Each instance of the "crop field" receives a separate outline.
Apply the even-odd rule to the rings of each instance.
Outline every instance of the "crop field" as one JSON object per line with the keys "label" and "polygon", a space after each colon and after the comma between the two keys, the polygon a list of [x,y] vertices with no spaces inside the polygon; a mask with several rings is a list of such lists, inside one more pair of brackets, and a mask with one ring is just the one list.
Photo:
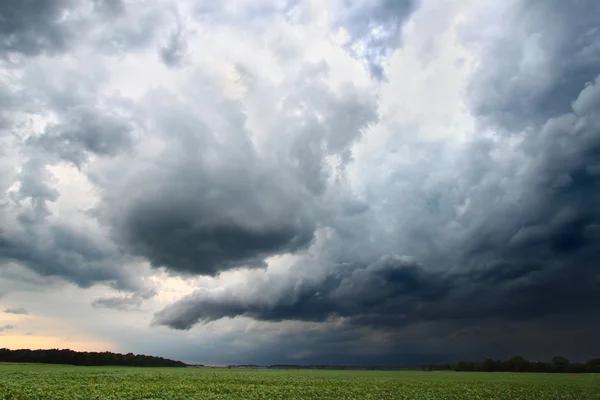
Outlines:
{"label": "crop field", "polygon": [[600,399],[600,374],[563,374],[424,372],[281,370],[240,370],[193,368],[82,367],[34,364],[0,364],[0,399],[21,400],[55,399],[60,400],[83,399],[87,400],[194,399],[392,399]]}

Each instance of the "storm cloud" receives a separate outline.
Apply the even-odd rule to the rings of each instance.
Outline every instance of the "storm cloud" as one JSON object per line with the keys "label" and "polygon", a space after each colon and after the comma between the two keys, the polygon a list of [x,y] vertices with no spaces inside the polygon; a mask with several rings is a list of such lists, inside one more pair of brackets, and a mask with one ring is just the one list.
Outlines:
{"label": "storm cloud", "polygon": [[2,49],[4,54],[11,52],[19,52],[28,55],[34,55],[45,50],[52,52],[65,50],[72,38],[72,33],[68,19],[64,20],[65,14],[78,2],[71,0],[27,1],[10,0],[2,3],[0,7],[0,14],[2,37]]}
{"label": "storm cloud", "polygon": [[488,28],[490,32],[497,27],[500,31],[493,40],[482,42],[477,33],[467,31],[466,37],[474,36],[472,46],[484,47],[482,62],[473,77],[471,94],[475,111],[483,118],[508,130],[520,130],[532,125],[542,126],[550,120],[570,111],[571,105],[583,88],[597,77],[600,52],[598,48],[600,39],[597,21],[593,16],[600,11],[600,5],[593,1],[577,1],[570,4],[558,1],[541,2],[533,1],[521,1],[502,13],[507,21],[496,23]]}
{"label": "storm cloud", "polygon": [[0,44],[1,57],[10,60],[11,55],[36,56],[42,54],[55,55],[67,52],[73,46],[79,44],[82,37],[90,33],[90,27],[106,17],[114,18],[122,15],[125,11],[124,4],[119,0],[29,0],[25,1],[13,0],[6,0],[0,6],[1,35]]}
{"label": "storm cloud", "polygon": [[[370,210],[358,218],[355,226],[361,236],[358,240],[335,225],[341,222],[333,220],[332,227],[338,235],[322,244],[324,250],[342,248],[345,254],[319,254],[321,260],[305,259],[291,271],[296,277],[283,280],[268,273],[225,290],[199,291],[156,313],[155,323],[187,330],[197,322],[241,315],[262,320],[287,320],[323,321],[334,316],[351,317],[356,323],[384,327],[447,319],[465,320],[497,317],[510,320],[542,317],[571,310],[596,310],[599,305],[597,298],[600,283],[597,266],[600,215],[596,206],[600,198],[597,166],[600,159],[599,88],[597,64],[590,62],[599,54],[592,51],[594,30],[584,20],[576,32],[569,22],[588,9],[582,3],[566,14],[542,7],[544,12],[556,15],[572,37],[583,39],[572,42],[551,47],[551,56],[567,60],[574,54],[586,54],[579,67],[570,63],[555,73],[564,83],[546,83],[545,96],[557,97],[556,104],[537,104],[534,117],[520,114],[525,110],[517,104],[508,116],[520,119],[519,126],[509,125],[504,117],[491,120],[503,131],[493,136],[477,135],[461,147],[459,155],[449,156],[444,148],[423,142],[419,151],[434,162],[425,170],[415,170],[416,180],[408,170],[392,180],[372,183],[374,190],[378,183],[385,187],[383,194],[396,199],[387,211],[389,231],[384,243],[377,243],[353,260],[352,249],[368,235]],[[491,121],[482,102],[493,98],[499,77],[512,72],[484,63],[476,71],[471,86],[471,107],[483,121]],[[320,267],[327,271],[315,282],[300,275],[299,271],[323,260],[329,261]],[[392,254],[394,247],[402,249],[415,261],[407,266],[403,256],[386,255],[378,258],[376,251]],[[496,52],[489,55],[490,59],[501,58],[503,37],[498,42],[485,43]],[[535,31],[538,21],[526,19],[524,32]],[[552,41],[553,33],[549,31],[539,39]],[[449,157],[454,171],[443,170]],[[411,212],[409,216],[397,218],[394,212]],[[529,51],[527,42],[521,42],[520,52]],[[395,192],[401,177],[404,193]],[[435,186],[425,187],[426,181],[434,181]],[[365,264],[361,258],[376,257]],[[524,4],[527,10],[536,5]]]}
{"label": "storm cloud", "polygon": [[[89,293],[87,311],[124,319],[136,314],[155,341],[167,343],[168,337],[219,337],[218,344],[239,345],[252,360],[395,364],[394,360],[451,360],[462,355],[503,357],[530,348],[532,356],[547,357],[557,348],[570,357],[592,357],[595,344],[588,339],[569,346],[569,337],[596,337],[600,326],[587,320],[600,310],[600,208],[600,31],[598,2],[527,1],[492,2],[370,1],[279,1],[199,3],[162,0],[144,2],[74,1],[9,2],[0,6],[0,34],[0,170],[0,289],[10,302],[34,309],[18,296],[19,281],[44,282],[50,292],[62,282]],[[107,331],[112,341],[137,345],[139,333]],[[272,350],[261,355],[261,335],[268,335]],[[175,340],[163,348],[186,355]],[[548,331],[547,343],[534,343],[535,336]]]}
{"label": "storm cloud", "polygon": [[[307,98],[287,97],[285,107],[302,107],[301,116],[288,115],[284,110],[271,121],[273,131],[286,132],[285,139],[265,142],[260,149],[251,140],[241,102],[218,99],[217,92],[208,100],[192,92],[184,94],[199,102],[202,111],[191,113],[166,92],[151,94],[144,105],[155,112],[149,117],[163,143],[162,150],[151,159],[122,158],[114,163],[122,166],[118,173],[99,183],[106,186],[102,210],[115,238],[133,254],[147,257],[154,266],[186,273],[214,275],[221,271],[242,267],[265,267],[265,257],[304,249],[312,242],[319,219],[326,209],[317,201],[324,196],[327,174],[324,163],[327,156],[340,154],[344,159],[353,141],[360,136],[361,129],[376,118],[370,96],[362,98],[357,89],[349,86],[343,90],[344,98],[328,90],[320,81],[329,74],[323,65],[308,65],[290,80]],[[307,123],[297,123],[299,118],[305,118]],[[315,117],[317,112],[322,113],[320,120]]]}

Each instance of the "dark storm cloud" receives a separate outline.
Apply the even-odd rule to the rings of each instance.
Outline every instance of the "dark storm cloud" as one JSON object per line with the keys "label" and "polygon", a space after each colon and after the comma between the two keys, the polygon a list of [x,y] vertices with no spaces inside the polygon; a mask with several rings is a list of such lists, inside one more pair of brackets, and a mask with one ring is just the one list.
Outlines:
{"label": "dark storm cloud", "polygon": [[600,214],[597,205],[600,200],[600,177],[596,166],[600,164],[600,89],[599,82],[600,67],[599,24],[593,16],[600,11],[597,1],[579,1],[568,4],[556,1],[544,2],[526,2],[513,11],[512,30],[490,45],[490,49],[476,73],[471,87],[473,109],[493,127],[497,127],[522,137],[521,151],[528,166],[519,173],[520,192],[515,201],[496,211],[492,205],[486,219],[470,233],[467,249],[461,258],[466,265],[479,269],[486,265],[495,265],[494,270],[481,274],[482,280],[504,278],[505,285],[512,285],[504,301],[487,305],[509,315],[529,318],[550,313],[568,313],[572,310],[598,310],[599,274],[595,261],[600,253]]}
{"label": "dark storm cloud", "polygon": [[82,287],[89,287],[98,282],[114,283],[118,287],[130,290],[136,288],[135,279],[128,276],[127,271],[122,268],[123,258],[109,246],[96,240],[84,232],[79,232],[70,227],[50,224],[40,225],[40,216],[34,213],[27,215],[21,215],[20,218],[23,222],[23,230],[0,230],[0,262],[17,262],[25,265],[29,268],[42,276],[55,276],[64,278]]}
{"label": "dark storm cloud", "polygon": [[[367,327],[346,324],[341,319],[334,319],[321,323],[301,323],[293,322],[252,324],[248,325],[241,323],[239,329],[226,329],[209,341],[201,341],[194,336],[172,332],[180,337],[178,341],[160,340],[139,342],[139,334],[130,335],[124,340],[131,348],[143,353],[155,348],[164,351],[175,355],[177,359],[210,365],[236,364],[250,362],[261,365],[278,364],[295,364],[360,365],[416,365],[433,361],[443,362],[452,361],[464,354],[465,346],[450,348],[440,343],[440,339],[448,337],[454,332],[450,326],[441,324],[419,327],[409,332],[400,332],[390,335],[380,335],[375,331]],[[465,336],[461,343],[467,343],[473,339]],[[454,340],[453,345],[461,344],[458,340]],[[163,330],[153,330],[153,332],[166,332]],[[425,334],[425,327],[429,333]]]}
{"label": "dark storm cloud", "polygon": [[[215,93],[187,93],[207,112],[197,113],[167,91],[147,96],[139,107],[116,99],[98,95],[106,76],[102,65],[90,65],[90,71],[84,74],[50,60],[42,60],[27,67],[23,82],[27,87],[27,94],[36,100],[34,112],[49,111],[59,120],[47,125],[41,134],[32,135],[26,140],[28,157],[17,176],[18,190],[12,193],[12,216],[19,216],[10,229],[3,230],[1,240],[2,260],[21,262],[45,276],[61,276],[83,286],[115,279],[126,279],[117,285],[131,287],[127,272],[121,270],[123,253],[146,257],[154,267],[167,267],[171,272],[214,275],[224,270],[242,267],[262,267],[267,256],[306,248],[311,243],[316,227],[316,200],[311,192],[324,192],[326,177],[324,157],[337,154],[347,163],[350,147],[365,126],[376,119],[373,101],[351,86],[336,96],[323,84],[328,72],[325,62],[303,69],[293,82],[302,93],[287,97],[285,111],[276,123],[281,131],[288,131],[287,141],[272,142],[273,159],[263,160],[256,153],[246,128],[243,104],[225,99],[209,81],[205,87]],[[56,247],[67,242],[52,236],[57,233],[69,233],[66,225],[56,229],[44,219],[51,216],[50,205],[61,197],[47,166],[63,161],[75,165],[100,187],[103,203],[90,213],[109,226],[119,249],[107,245],[92,256],[94,238],[85,235],[66,250]],[[133,138],[134,125],[145,135],[165,142],[164,152],[150,157],[131,157],[129,151],[139,144]],[[174,66],[176,47],[183,43],[171,42],[163,55]],[[155,15],[154,10],[147,10],[137,19],[142,30]],[[286,114],[295,107],[305,109],[300,117]],[[175,40],[183,39],[182,27],[178,27]],[[91,157],[97,162],[88,171],[86,164]],[[114,34],[118,35],[122,20],[118,19]],[[324,114],[324,121],[318,121],[317,112]],[[307,125],[302,119],[304,115],[311,119]],[[48,249],[37,248],[42,244],[51,245]],[[103,160],[115,159],[113,166]],[[201,75],[197,82],[207,81]],[[193,84],[187,90],[196,90]]]}
{"label": "dark storm cloud", "polygon": [[[339,266],[335,275],[327,276],[320,280],[306,281],[302,282],[292,275],[281,279],[249,281],[252,285],[250,293],[223,292],[217,299],[212,298],[209,292],[198,292],[164,309],[155,316],[155,324],[163,324],[178,329],[188,329],[199,321],[203,322],[242,315],[262,320],[278,321],[292,319],[312,321],[323,321],[333,316],[356,316],[379,309],[383,314],[394,309],[401,309],[406,313],[414,301],[431,301],[443,298],[448,289],[445,282],[409,259],[396,256],[386,256],[363,268],[358,267]],[[297,268],[301,270],[305,266],[298,262]]]}
{"label": "dark storm cloud", "polygon": [[[121,203],[120,208],[106,208],[116,238],[131,252],[148,258],[155,267],[164,266],[173,271],[214,275],[220,271],[242,266],[256,267],[263,265],[263,257],[280,252],[291,251],[307,245],[312,239],[314,224],[305,213],[300,202],[303,194],[298,192],[294,198],[294,188],[288,191],[268,176],[268,172],[253,168],[253,149],[231,153],[211,165],[194,153],[174,148],[162,156],[170,165],[153,165],[125,177],[124,186],[117,187],[107,200],[111,204]],[[188,129],[186,121],[173,119],[169,124],[171,132],[183,132]],[[206,143],[189,143],[189,149],[210,149],[213,145]],[[212,148],[219,153],[227,149]]]}
{"label": "dark storm cloud", "polygon": [[[128,50],[136,50],[151,44],[156,29],[160,24],[160,15],[164,11],[153,4],[137,4],[127,7],[122,0],[5,0],[0,5],[0,57],[7,58],[13,53],[31,57],[45,53],[51,55],[65,54],[76,45],[87,39],[89,43],[97,44],[97,48],[112,54]],[[139,19],[127,17],[127,13],[136,13]]]}
{"label": "dark storm cloud", "polygon": [[[445,272],[429,270],[404,257],[386,256],[366,267],[348,265],[329,269],[330,275],[321,280],[308,281],[296,270],[283,280],[274,279],[245,282],[252,288],[239,293],[235,290],[213,293],[206,291],[197,292],[164,309],[155,315],[154,324],[167,325],[176,329],[188,329],[197,323],[242,315],[260,320],[273,321],[291,320],[322,321],[338,316],[351,318],[352,324],[390,329],[408,326],[419,322],[444,320],[473,321],[494,318],[513,320],[536,318],[572,310],[597,310],[600,306],[597,296],[600,284],[594,262],[600,251],[592,249],[574,257],[558,258],[560,251],[530,259],[518,254],[503,254],[499,250],[493,255],[498,261],[485,257],[464,261],[475,268]],[[537,253],[539,249],[528,249]]]}
{"label": "dark storm cloud", "polygon": [[[210,221],[217,217],[221,207],[201,209],[185,201],[181,203],[177,200],[162,196],[166,203],[159,204],[154,197],[153,202],[137,203],[137,208],[131,210],[127,220],[122,221],[123,229],[119,232],[134,252],[148,257],[155,266],[166,266],[175,271],[213,275],[220,271],[242,266],[251,267],[264,266],[263,258],[270,254],[296,250],[307,245],[312,237],[312,227],[308,221],[292,221],[286,226],[286,221],[280,221],[278,226],[260,225],[256,226],[252,221],[229,221],[225,215],[222,221],[217,220],[206,225],[202,224],[200,220]],[[175,204],[182,208],[176,210],[170,208]],[[248,203],[248,212],[252,212]]]}
{"label": "dark storm cloud", "polygon": [[[244,125],[246,121],[239,102],[221,100],[218,93],[196,99],[201,113],[191,112],[184,107],[170,94],[165,92],[155,93],[147,99],[154,127],[164,140],[163,150],[152,162],[137,166],[138,160],[123,159],[130,172],[117,174],[112,180],[103,178],[98,183],[106,188],[102,209],[103,217],[112,228],[113,236],[129,253],[145,257],[156,267],[164,267],[173,272],[213,275],[232,268],[265,266],[264,259],[272,255],[300,250],[307,247],[313,239],[319,213],[318,198],[323,192],[327,177],[324,160],[327,155],[339,154],[343,157],[364,126],[376,118],[370,98],[359,98],[356,88],[347,87],[342,96],[335,95],[318,81],[323,75],[320,68],[308,67],[297,79],[298,97],[288,96],[286,108],[302,107],[309,123],[304,123],[283,111],[276,122],[279,132],[287,132],[286,139],[270,142],[267,157],[258,154]],[[323,112],[323,121],[316,120],[315,112]]]}
{"label": "dark storm cloud", "polygon": [[[593,313],[600,310],[600,274],[596,261],[600,255],[600,132],[600,64],[590,62],[600,55],[600,49],[593,37],[598,31],[587,13],[597,5],[580,1],[569,11],[562,9],[562,2],[526,4],[558,19],[573,41],[566,43],[547,32],[548,47],[542,47],[540,68],[549,67],[551,80],[544,82],[543,94],[555,98],[553,105],[542,104],[542,94],[536,94],[521,107],[514,95],[529,91],[530,80],[511,81],[499,96],[496,90],[501,79],[508,76],[516,60],[497,65],[482,64],[472,83],[472,107],[489,127],[518,128],[525,131],[511,131],[515,137],[474,137],[457,158],[443,153],[441,147],[424,143],[419,150],[431,160],[426,171],[417,167],[398,172],[405,178],[400,186],[393,180],[383,180],[380,194],[374,181],[372,192],[397,201],[382,205],[387,230],[380,243],[368,209],[354,221],[337,216],[329,222],[339,236],[320,245],[319,261],[305,259],[303,268],[322,270],[310,280],[293,267],[282,281],[268,274],[257,277],[242,287],[221,291],[200,291],[167,307],[155,315],[155,323],[186,330],[198,322],[242,315],[261,320],[290,320],[323,321],[335,316],[349,317],[354,324],[395,330],[419,323],[452,320],[467,326],[491,318],[497,321],[532,321],[558,315],[568,315],[574,311]],[[486,104],[496,97],[510,105],[505,114],[489,113]],[[504,37],[491,44],[490,60],[503,57]],[[376,255],[377,251],[390,254],[393,248],[414,256],[407,265],[404,257]],[[526,33],[538,28],[537,19],[528,19],[522,28]],[[529,44],[521,41],[514,44],[523,53]],[[561,69],[556,71],[554,61],[564,58]],[[369,246],[359,246],[372,234]],[[580,24],[572,26],[565,22],[578,20]],[[423,186],[435,179],[436,186]],[[485,67],[494,71],[486,75]],[[445,164],[449,156],[453,164]]]}
{"label": "dark storm cloud", "polygon": [[[600,43],[597,2],[523,1],[492,23],[477,20],[461,32],[478,58],[467,96],[478,132],[467,139],[421,139],[420,120],[402,126],[405,109],[386,110],[385,98],[353,84],[338,85],[335,63],[302,64],[287,52],[233,64],[241,79],[229,83],[231,73],[204,75],[199,66],[186,65],[195,20],[167,27],[168,12],[150,2],[137,3],[114,1],[92,1],[94,14],[86,28],[79,16],[80,1],[28,2],[46,13],[33,14],[23,1],[0,5],[1,35],[0,51],[31,56],[45,53],[61,57],[37,57],[3,72],[12,82],[0,85],[0,188],[0,269],[9,282],[21,279],[12,269],[16,262],[43,277],[59,277],[83,287],[106,282],[130,294],[95,299],[93,307],[132,311],[153,295],[142,286],[144,272],[129,267],[142,259],[170,274],[216,276],[212,289],[201,289],[155,313],[153,324],[184,330],[201,323],[242,316],[263,322],[257,326],[282,329],[273,334],[270,349],[258,348],[243,354],[273,363],[285,360],[330,363],[395,363],[399,355],[449,357],[448,348],[463,355],[511,352],[515,343],[543,355],[578,336],[593,338],[599,324],[585,321],[600,311],[600,208]],[[348,1],[333,18],[351,35],[348,50],[368,62],[372,75],[383,77],[385,57],[401,45],[401,28],[418,5],[416,1]],[[283,8],[271,4],[246,7],[233,13],[220,3],[199,11],[202,22],[242,23],[250,43],[256,27],[249,17],[272,17],[302,33],[302,22],[275,17]],[[63,190],[50,168],[57,165],[87,178],[98,200],[91,210],[70,214],[70,189]],[[159,69],[162,75],[149,78],[133,52],[147,48],[154,60],[182,70]],[[596,347],[591,340],[581,340],[570,348],[579,355]],[[267,258],[280,255],[293,260],[289,265],[277,259],[266,269]],[[109,96],[117,86],[136,100]],[[414,24],[438,24],[426,12]],[[301,15],[308,19],[324,10],[317,7]],[[418,50],[435,53],[435,46],[417,44]],[[206,65],[220,71],[222,59]],[[234,93],[224,96],[220,80]],[[240,361],[232,349],[230,362]],[[67,8],[77,11],[62,19]],[[249,343],[264,339],[258,334]]]}
{"label": "dark storm cloud", "polygon": [[[380,78],[384,78],[384,65],[385,59],[390,53],[401,44],[401,30],[404,23],[421,2],[417,0],[378,0],[372,1],[356,0],[344,1],[344,9],[337,23],[344,27],[349,33],[351,40],[348,46],[348,50],[360,57],[364,57],[367,61],[371,74]],[[358,51],[358,47],[364,48]]]}
{"label": "dark storm cloud", "polygon": [[7,308],[3,311],[6,313],[20,315],[27,315],[28,313],[28,312],[25,308],[19,307],[21,308]]}
{"label": "dark storm cloud", "polygon": [[0,5],[0,49],[3,56],[8,52],[15,52],[27,55],[36,55],[43,51],[53,52],[64,51],[68,46],[73,37],[73,33],[69,19],[64,17],[68,10],[78,4],[78,0],[5,0]]}
{"label": "dark storm cloud", "polygon": [[[500,38],[490,41],[472,40],[479,47],[484,48],[484,57],[475,74],[472,93],[475,109],[481,115],[507,129],[521,129],[532,123],[542,125],[550,118],[569,111],[571,102],[577,96],[584,84],[597,77],[600,60],[600,31],[596,17],[600,12],[600,3],[593,0],[583,0],[564,2],[559,0],[541,1],[519,1],[495,27],[501,30]],[[478,32],[468,31],[467,36],[480,37],[481,31],[477,25]]]}

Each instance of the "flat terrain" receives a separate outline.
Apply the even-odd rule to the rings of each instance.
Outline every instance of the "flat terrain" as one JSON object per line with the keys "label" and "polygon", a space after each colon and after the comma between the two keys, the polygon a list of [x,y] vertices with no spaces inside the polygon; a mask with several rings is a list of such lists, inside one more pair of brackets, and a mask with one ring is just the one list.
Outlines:
{"label": "flat terrain", "polygon": [[600,374],[544,374],[424,372],[338,371],[295,370],[241,370],[186,368],[84,367],[33,364],[0,364],[0,399],[23,400],[53,399],[60,400],[83,399],[87,400],[194,399],[378,399],[600,399]]}

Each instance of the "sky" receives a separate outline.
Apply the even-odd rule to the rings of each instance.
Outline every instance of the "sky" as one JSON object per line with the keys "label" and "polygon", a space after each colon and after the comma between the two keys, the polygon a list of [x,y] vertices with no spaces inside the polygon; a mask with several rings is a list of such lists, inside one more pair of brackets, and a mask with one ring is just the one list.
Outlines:
{"label": "sky", "polygon": [[50,348],[141,353],[206,364],[313,364],[402,365],[521,355],[536,361],[561,355],[575,361],[599,357],[597,339],[600,335],[600,35],[600,2],[591,0],[223,0],[3,0],[0,9],[0,348]]}

